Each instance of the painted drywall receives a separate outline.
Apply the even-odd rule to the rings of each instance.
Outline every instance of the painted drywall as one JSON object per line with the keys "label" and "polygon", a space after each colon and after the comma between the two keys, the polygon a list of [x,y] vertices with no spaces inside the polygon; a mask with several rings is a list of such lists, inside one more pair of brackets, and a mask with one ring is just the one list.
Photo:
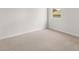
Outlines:
{"label": "painted drywall", "polygon": [[30,32],[43,29],[46,28],[46,23],[47,19],[46,15],[47,17],[47,9],[45,8],[0,8],[0,39],[8,37],[15,36],[21,34]]}
{"label": "painted drywall", "polygon": [[49,16],[48,20],[49,18],[49,26],[48,27],[52,29],[53,29],[64,32],[70,34],[74,35],[79,37],[79,9],[77,8],[61,8],[61,12],[62,16],[60,19],[60,17],[58,18],[52,17],[51,12],[52,14],[52,8],[48,9],[49,13],[48,11]]}

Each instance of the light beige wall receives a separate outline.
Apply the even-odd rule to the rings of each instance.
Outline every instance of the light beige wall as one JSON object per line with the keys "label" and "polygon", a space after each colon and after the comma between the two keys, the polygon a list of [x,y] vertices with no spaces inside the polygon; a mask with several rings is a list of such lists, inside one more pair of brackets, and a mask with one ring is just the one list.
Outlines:
{"label": "light beige wall", "polygon": [[34,31],[39,30],[46,28],[46,23],[47,19],[46,14],[47,16],[47,10],[44,8],[0,8],[0,39],[3,38],[4,38],[17,35],[25,33]]}
{"label": "light beige wall", "polygon": [[77,36],[79,36],[79,8],[61,8],[62,16],[61,18],[53,18],[51,15],[52,9],[50,7],[49,12],[49,28],[55,29],[60,31],[64,32]]}

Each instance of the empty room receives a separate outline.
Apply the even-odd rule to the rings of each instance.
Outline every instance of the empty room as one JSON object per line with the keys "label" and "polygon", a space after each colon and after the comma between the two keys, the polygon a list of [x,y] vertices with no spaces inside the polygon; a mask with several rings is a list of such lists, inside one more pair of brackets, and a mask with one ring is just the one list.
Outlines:
{"label": "empty room", "polygon": [[79,8],[0,8],[0,51],[79,51]]}

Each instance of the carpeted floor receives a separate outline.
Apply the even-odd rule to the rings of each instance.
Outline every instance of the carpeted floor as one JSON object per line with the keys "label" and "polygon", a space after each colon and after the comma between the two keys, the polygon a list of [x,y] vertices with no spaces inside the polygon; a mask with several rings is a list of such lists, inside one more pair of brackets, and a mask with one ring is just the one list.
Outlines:
{"label": "carpeted floor", "polygon": [[0,41],[0,51],[75,51],[79,50],[79,38],[76,38],[71,36],[65,35],[65,34],[54,31],[48,30],[43,30],[34,32],[31,33],[25,34],[18,36],[14,37],[1,40]]}

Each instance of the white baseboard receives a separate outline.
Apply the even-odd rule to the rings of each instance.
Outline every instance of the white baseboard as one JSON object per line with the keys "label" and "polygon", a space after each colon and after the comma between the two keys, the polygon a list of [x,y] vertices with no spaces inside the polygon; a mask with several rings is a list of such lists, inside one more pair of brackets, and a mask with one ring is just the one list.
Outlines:
{"label": "white baseboard", "polygon": [[34,32],[35,31],[44,30],[46,28],[37,28],[39,29],[35,29],[28,31],[19,33],[6,36],[2,37],[0,37],[0,40],[3,40],[4,39],[13,37],[21,35],[28,33]]}
{"label": "white baseboard", "polygon": [[51,30],[55,30],[55,31],[63,33],[67,35],[72,36],[78,38],[79,38],[79,35],[72,33],[65,31],[55,28],[48,28]]}

